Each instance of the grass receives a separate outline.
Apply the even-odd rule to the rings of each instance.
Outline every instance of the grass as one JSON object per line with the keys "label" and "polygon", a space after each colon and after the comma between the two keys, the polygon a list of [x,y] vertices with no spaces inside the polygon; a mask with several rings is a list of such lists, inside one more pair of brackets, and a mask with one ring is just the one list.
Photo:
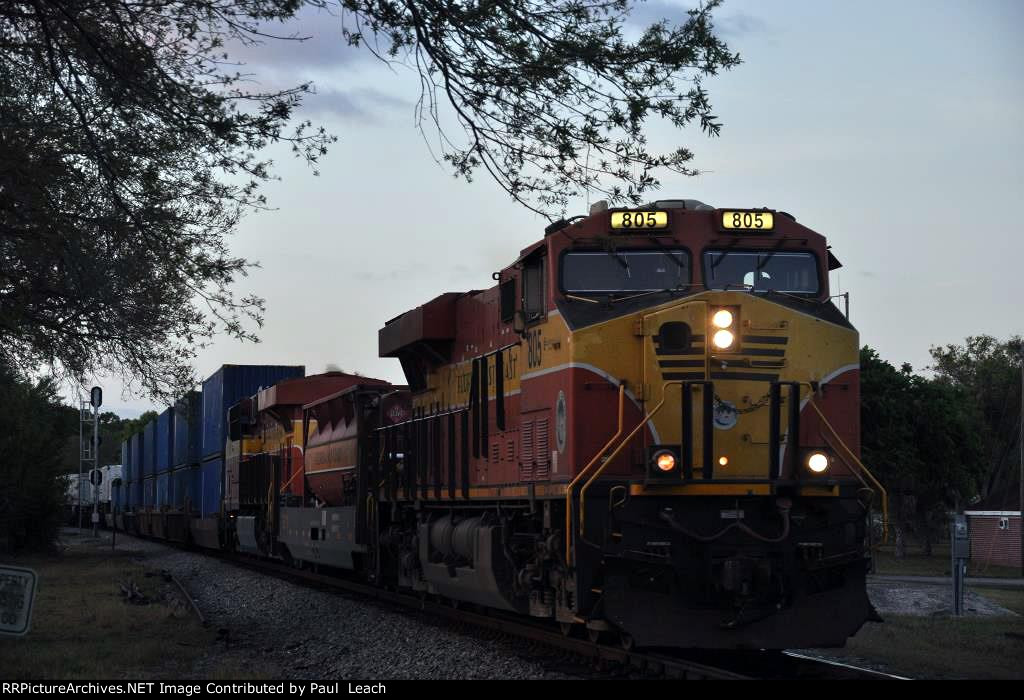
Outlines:
{"label": "grass", "polygon": [[[919,546],[907,545],[906,556],[898,560],[894,555],[894,548],[890,545],[884,546],[875,551],[875,573],[893,575],[949,576],[951,568],[949,543],[941,543],[933,546],[933,556],[926,557]],[[987,577],[1012,578],[1020,576],[1020,570],[1015,567],[1005,567],[969,560],[968,565],[968,577]]]}
{"label": "grass", "polygon": [[[1018,589],[1010,590],[989,588],[974,586],[968,583],[967,590],[980,595],[997,604],[1024,617],[1024,589]],[[1024,656],[1024,646],[1020,651]]]}
{"label": "grass", "polygon": [[[19,558],[9,563],[35,569],[39,579],[30,632],[23,638],[0,638],[0,668],[20,680],[70,680],[127,678],[170,679],[186,676],[194,661],[214,643],[214,632],[201,626],[189,609],[183,606],[174,586],[158,576],[146,576],[147,570],[128,555],[80,542],[58,555]],[[146,605],[128,604],[121,595],[120,585],[131,580],[153,602]]]}
{"label": "grass", "polygon": [[[891,672],[917,678],[1024,679],[1024,666],[1020,663],[1024,655],[1024,617],[922,617],[887,615],[885,623],[867,623],[843,650],[827,650],[827,655],[861,663],[868,662]],[[1008,607],[1024,605],[1024,599],[1018,591],[997,591],[1001,594],[1017,594],[1018,598],[1010,604],[1000,602]]]}

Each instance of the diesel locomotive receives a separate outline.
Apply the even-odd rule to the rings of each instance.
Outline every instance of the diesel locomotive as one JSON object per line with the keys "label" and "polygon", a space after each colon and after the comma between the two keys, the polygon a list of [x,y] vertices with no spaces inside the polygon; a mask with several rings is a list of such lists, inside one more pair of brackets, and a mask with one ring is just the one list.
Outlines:
{"label": "diesel locomotive", "polygon": [[625,646],[744,649],[840,646],[875,614],[866,594],[865,577],[870,565],[869,515],[885,494],[860,462],[858,333],[830,299],[828,272],[840,266],[823,237],[784,212],[767,209],[718,209],[693,200],[662,200],[638,209],[616,209],[599,202],[587,215],[557,222],[494,277],[490,289],[444,294],[389,321],[378,331],[379,355],[400,361],[408,386],[339,373],[285,379],[237,402],[227,411],[222,486],[215,534],[196,541],[307,565],[347,569],[375,584],[549,620],[567,633],[618,639]]}

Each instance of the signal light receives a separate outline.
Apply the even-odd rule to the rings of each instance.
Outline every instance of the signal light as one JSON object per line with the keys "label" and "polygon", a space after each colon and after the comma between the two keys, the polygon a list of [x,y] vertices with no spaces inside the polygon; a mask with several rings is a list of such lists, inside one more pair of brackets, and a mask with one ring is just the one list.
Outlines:
{"label": "signal light", "polygon": [[807,457],[807,466],[810,471],[816,474],[822,474],[829,468],[830,462],[828,456],[821,452],[814,452]]}
{"label": "signal light", "polygon": [[721,351],[734,350],[737,338],[737,324],[738,306],[728,308],[720,308],[711,312],[710,321],[711,328],[710,333],[712,344],[715,349]]}
{"label": "signal light", "polygon": [[649,460],[647,470],[647,478],[652,481],[674,480],[679,478],[680,464],[678,449],[674,447],[654,446],[649,454]]}
{"label": "signal light", "polygon": [[668,452],[662,452],[655,456],[655,464],[658,469],[663,472],[670,472],[676,467],[676,461],[675,456]]}
{"label": "signal light", "polygon": [[721,309],[713,314],[712,321],[713,325],[721,329],[728,329],[733,323],[733,315],[728,309]]}
{"label": "signal light", "polygon": [[727,349],[733,345],[735,338],[734,334],[728,330],[718,330],[713,337],[713,343],[715,347],[722,350]]}

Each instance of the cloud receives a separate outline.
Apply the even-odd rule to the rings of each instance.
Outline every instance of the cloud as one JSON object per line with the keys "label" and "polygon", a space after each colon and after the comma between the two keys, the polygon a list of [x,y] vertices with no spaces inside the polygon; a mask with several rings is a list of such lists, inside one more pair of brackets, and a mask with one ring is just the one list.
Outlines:
{"label": "cloud", "polygon": [[727,16],[716,17],[714,23],[717,36],[731,39],[756,34],[770,33],[769,25],[762,18],[741,12]]}
{"label": "cloud", "polygon": [[228,43],[225,48],[230,60],[244,63],[249,69],[268,70],[294,77],[301,78],[301,72],[378,61],[365,47],[354,47],[349,45],[342,35],[343,19],[336,8],[319,8],[307,6],[301,9],[293,19],[287,22],[263,23],[259,30],[271,37],[257,37],[258,43],[246,44],[237,41]]}
{"label": "cloud", "polygon": [[339,89],[334,87],[325,89],[317,87],[315,93],[304,100],[304,110],[315,113],[328,114],[364,123],[374,123],[389,115],[402,111],[411,115],[414,104],[410,101],[372,88]]}
{"label": "cloud", "polygon": [[[627,23],[638,28],[644,28],[654,23],[666,20],[678,25],[684,23],[688,18],[688,11],[696,6],[697,2],[674,2],[667,0],[655,0],[651,2],[641,2],[634,5]],[[724,16],[720,9],[711,14],[716,33],[720,38],[732,39],[756,33],[766,33],[769,29],[767,23],[762,18],[739,11]]]}

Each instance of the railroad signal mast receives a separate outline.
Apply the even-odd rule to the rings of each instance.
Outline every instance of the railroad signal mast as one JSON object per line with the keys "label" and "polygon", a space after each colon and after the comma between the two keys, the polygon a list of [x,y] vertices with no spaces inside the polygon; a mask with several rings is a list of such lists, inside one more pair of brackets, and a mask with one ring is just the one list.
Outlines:
{"label": "railroad signal mast", "polygon": [[[83,524],[82,483],[84,467],[87,463],[91,464],[90,475],[90,483],[93,487],[93,511],[92,515],[93,535],[97,535],[98,517],[98,485],[95,479],[95,475],[99,469],[99,435],[98,410],[102,403],[102,390],[99,386],[91,388],[89,400],[80,399],[80,463],[77,495],[79,530],[81,534]],[[87,439],[88,435],[87,425],[91,424],[91,439]]]}

